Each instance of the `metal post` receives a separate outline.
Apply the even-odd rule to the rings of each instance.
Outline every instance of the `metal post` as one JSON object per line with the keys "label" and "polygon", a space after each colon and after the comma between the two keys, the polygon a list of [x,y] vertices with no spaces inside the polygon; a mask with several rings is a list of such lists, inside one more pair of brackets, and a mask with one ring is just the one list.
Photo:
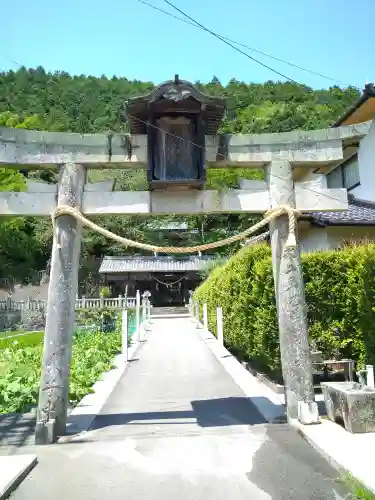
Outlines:
{"label": "metal post", "polygon": [[128,313],[127,309],[123,309],[122,312],[122,353],[124,354],[125,362],[128,362]]}
{"label": "metal post", "polygon": [[223,345],[224,345],[223,331],[223,324],[222,309],[221,307],[217,307],[216,311],[217,315],[217,338],[220,344]]}
{"label": "metal post", "polygon": [[196,328],[199,329],[200,327],[199,309],[199,302],[196,302],[195,306],[196,308],[195,312],[196,324]]}
{"label": "metal post", "polygon": [[138,343],[140,339],[140,294],[139,290],[137,290],[136,295],[136,326],[135,339]]}
{"label": "metal post", "polygon": [[143,327],[144,327],[147,319],[146,314],[146,310],[147,300],[143,295],[142,297],[142,319],[141,319]]}
{"label": "metal post", "polygon": [[204,328],[207,332],[208,330],[208,312],[207,305],[205,302],[203,305],[203,320]]}
{"label": "metal post", "polygon": [[152,301],[148,300],[148,323],[151,323],[151,302]]}
{"label": "metal post", "polygon": [[374,366],[372,365],[366,365],[367,379],[367,386],[373,388],[375,387],[374,374]]}
{"label": "metal post", "polygon": [[143,329],[144,331],[149,330],[150,326],[149,315],[149,307],[151,294],[149,291],[145,291],[142,296],[142,317]]}
{"label": "metal post", "polygon": [[194,315],[194,306],[192,294],[192,290],[189,290],[189,303],[188,301],[189,307],[189,314],[192,318]]}

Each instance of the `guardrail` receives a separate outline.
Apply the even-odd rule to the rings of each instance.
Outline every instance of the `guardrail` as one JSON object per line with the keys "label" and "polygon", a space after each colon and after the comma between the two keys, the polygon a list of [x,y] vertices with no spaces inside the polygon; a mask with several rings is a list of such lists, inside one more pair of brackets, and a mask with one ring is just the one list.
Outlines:
{"label": "guardrail", "polygon": [[[120,296],[116,298],[106,298],[102,297],[96,298],[87,298],[85,297],[77,298],[75,308],[78,309],[95,309],[108,308],[115,309],[136,308],[136,298],[130,297],[127,298]],[[0,300],[0,311],[34,311],[45,310],[47,305],[47,300],[37,300],[29,298],[25,300],[16,301],[11,298],[7,298],[6,300]]]}

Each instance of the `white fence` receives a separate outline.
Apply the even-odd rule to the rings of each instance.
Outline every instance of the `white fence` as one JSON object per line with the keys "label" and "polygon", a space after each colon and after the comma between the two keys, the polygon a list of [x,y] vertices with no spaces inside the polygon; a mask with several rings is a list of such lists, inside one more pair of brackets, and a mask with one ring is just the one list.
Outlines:
{"label": "white fence", "polygon": [[[120,296],[116,298],[106,298],[102,297],[98,298],[86,298],[84,297],[76,299],[76,309],[95,309],[108,308],[115,309],[136,308],[136,298],[127,298]],[[20,301],[16,301],[8,297],[6,300],[0,300],[0,311],[34,311],[45,310],[47,305],[47,300],[35,300],[30,298]]]}

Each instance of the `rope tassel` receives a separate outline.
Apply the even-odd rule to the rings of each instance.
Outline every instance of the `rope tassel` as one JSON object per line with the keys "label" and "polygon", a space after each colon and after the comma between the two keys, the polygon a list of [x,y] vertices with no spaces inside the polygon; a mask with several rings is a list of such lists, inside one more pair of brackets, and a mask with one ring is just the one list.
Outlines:
{"label": "rope tassel", "polygon": [[296,247],[296,229],[297,219],[300,215],[299,211],[287,205],[281,205],[267,212],[262,220],[253,226],[233,236],[218,241],[205,244],[188,247],[178,247],[158,246],[139,242],[125,238],[110,231],[96,224],[85,217],[80,211],[73,207],[65,205],[62,205],[55,208],[51,215],[54,230],[56,226],[55,222],[57,217],[64,215],[69,215],[73,217],[83,225],[102,235],[123,245],[152,252],[158,252],[175,254],[194,253],[221,247],[244,239],[261,228],[265,226],[278,217],[284,215],[288,215],[289,225],[289,229],[286,247]]}

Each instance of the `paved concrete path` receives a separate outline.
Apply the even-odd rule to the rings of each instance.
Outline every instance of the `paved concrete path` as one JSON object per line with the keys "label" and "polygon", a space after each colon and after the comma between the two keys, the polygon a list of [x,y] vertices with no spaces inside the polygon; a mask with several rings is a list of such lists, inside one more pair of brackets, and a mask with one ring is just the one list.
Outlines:
{"label": "paved concrete path", "polygon": [[12,500],[122,500],[127,497],[133,500],[244,500],[331,500],[343,498],[344,493],[337,481],[337,473],[287,424],[267,424],[203,342],[189,318],[153,319],[153,329],[117,386],[100,414],[94,421],[93,429],[77,440],[48,447],[35,448],[40,463],[12,496]]}

